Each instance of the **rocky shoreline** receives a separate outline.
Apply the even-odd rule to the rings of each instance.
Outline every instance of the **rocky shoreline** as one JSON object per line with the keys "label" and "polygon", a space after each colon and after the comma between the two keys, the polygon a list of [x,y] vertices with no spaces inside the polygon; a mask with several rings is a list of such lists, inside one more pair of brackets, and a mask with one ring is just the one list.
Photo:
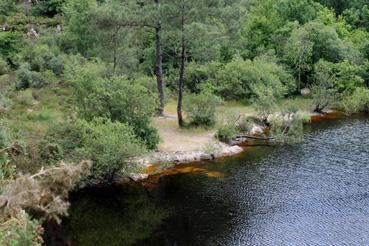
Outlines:
{"label": "rocky shoreline", "polygon": [[[211,161],[219,158],[237,155],[243,152],[246,148],[240,147],[250,140],[246,137],[236,139],[229,144],[222,143],[220,142],[216,143],[207,150],[192,151],[158,152],[149,153],[148,155],[135,158],[130,163],[136,164],[146,170],[155,165],[162,163],[168,163],[167,168],[171,168],[177,165],[205,161]],[[310,113],[311,121],[316,121],[328,119],[336,119],[345,115],[341,112],[330,110],[322,114]],[[128,177],[118,179],[123,183],[132,181],[137,182],[147,179],[150,175],[154,175],[158,173],[143,172],[145,173],[130,173]],[[263,130],[262,126],[255,125],[252,130],[248,134],[251,136],[258,136]]]}

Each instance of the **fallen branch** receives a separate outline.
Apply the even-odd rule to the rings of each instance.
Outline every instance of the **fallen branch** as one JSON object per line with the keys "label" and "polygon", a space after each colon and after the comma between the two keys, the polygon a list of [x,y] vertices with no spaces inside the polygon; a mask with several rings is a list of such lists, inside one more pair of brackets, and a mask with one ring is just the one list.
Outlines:
{"label": "fallen branch", "polygon": [[247,138],[251,139],[264,140],[272,140],[275,138],[271,137],[259,137],[247,135],[237,135],[236,138]]}

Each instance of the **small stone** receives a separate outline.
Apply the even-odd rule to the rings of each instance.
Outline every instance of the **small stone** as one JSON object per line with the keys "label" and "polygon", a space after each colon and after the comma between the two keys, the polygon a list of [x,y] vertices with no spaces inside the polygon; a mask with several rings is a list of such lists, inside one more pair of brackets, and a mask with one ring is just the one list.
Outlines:
{"label": "small stone", "polygon": [[149,175],[148,174],[136,173],[130,173],[128,176],[130,179],[136,182],[138,181],[147,179]]}
{"label": "small stone", "polygon": [[301,95],[305,97],[309,97],[311,94],[311,90],[309,88],[306,88],[302,89],[300,93],[301,93]]}
{"label": "small stone", "polygon": [[250,131],[250,132],[249,134],[254,136],[257,135],[262,135],[263,133],[263,128],[261,127],[262,126],[254,125]]}
{"label": "small stone", "polygon": [[233,147],[229,147],[231,148],[229,149],[232,154],[237,154],[243,152],[243,149],[241,147],[237,146],[231,146]]}
{"label": "small stone", "polygon": [[201,154],[200,157],[201,162],[202,161],[206,161],[213,160],[213,156],[210,154]]}

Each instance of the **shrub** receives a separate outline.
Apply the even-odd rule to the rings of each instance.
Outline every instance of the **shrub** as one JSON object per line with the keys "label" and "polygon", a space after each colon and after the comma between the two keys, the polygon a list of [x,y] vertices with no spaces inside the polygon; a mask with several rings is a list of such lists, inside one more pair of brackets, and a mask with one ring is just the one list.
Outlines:
{"label": "shrub", "polygon": [[15,211],[22,209],[23,210],[35,212],[41,219],[53,219],[60,223],[61,221],[60,217],[67,215],[69,204],[67,200],[70,191],[75,188],[83,176],[88,175],[91,163],[85,161],[78,164],[79,165],[62,163],[57,166],[41,170],[32,175],[28,174],[27,175],[19,174],[17,178],[8,183],[0,197],[0,217],[4,218],[10,215]]}
{"label": "shrub", "polygon": [[220,141],[227,143],[229,143],[236,135],[238,133],[236,125],[231,123],[227,123],[229,124],[225,124],[219,127],[216,134],[216,138]]}
{"label": "shrub", "polygon": [[22,245],[33,246],[42,246],[43,242],[42,236],[43,230],[39,221],[33,219],[23,210],[16,210],[10,217],[3,221],[0,220],[0,245],[7,246],[18,246]]}
{"label": "shrub", "polygon": [[67,159],[77,161],[88,159],[94,162],[91,170],[91,174],[86,181],[89,183],[107,183],[112,181],[117,171],[121,171],[125,174],[129,173],[131,169],[136,167],[128,164],[128,159],[144,152],[146,148],[144,144],[136,136],[132,127],[124,123],[117,122],[113,122],[109,119],[105,118],[95,118],[90,122],[83,120],[78,120],[75,122],[59,124],[49,129],[43,140],[39,144],[40,153],[46,162],[50,163],[54,163],[62,159]]}
{"label": "shrub", "polygon": [[146,145],[150,149],[154,149],[157,145],[159,141],[159,136],[156,130],[150,125],[151,117],[155,115],[158,103],[157,97],[152,97],[146,88],[127,79],[122,77],[104,78],[102,76],[108,77],[104,68],[99,66],[100,63],[92,62],[88,62],[83,64],[77,65],[73,68],[67,68],[67,76],[71,83],[74,89],[74,93],[77,104],[79,108],[79,113],[81,117],[90,120],[96,117],[105,117],[109,118],[113,121],[118,121],[122,123],[126,123],[133,127],[135,133]]}
{"label": "shrub", "polygon": [[33,5],[32,12],[37,15],[40,15],[47,16],[51,17],[62,12],[62,7],[65,0],[42,0],[40,1],[39,1]]}
{"label": "shrub", "polygon": [[0,57],[0,76],[5,74],[9,72],[9,67],[6,61]]}
{"label": "shrub", "polygon": [[16,11],[17,7],[17,1],[13,0],[0,0],[0,16],[3,15],[7,16],[8,15]]}
{"label": "shrub", "polygon": [[22,51],[19,55],[19,60],[22,62],[28,63],[31,71],[41,72],[46,70],[50,70],[57,75],[60,75],[63,71],[64,67],[63,62],[63,58],[59,54],[58,50],[54,48],[54,49],[45,44],[34,44],[32,43],[25,46]]}
{"label": "shrub", "polygon": [[31,87],[36,88],[40,88],[46,85],[48,83],[47,82],[41,73],[33,71],[30,70],[30,65],[27,63],[24,64],[23,63],[19,69],[18,69],[16,73],[17,77],[16,82],[16,89],[19,90],[26,89]]}
{"label": "shrub", "polygon": [[210,93],[203,92],[199,94],[192,94],[185,97],[184,102],[184,110],[189,121],[191,125],[198,126],[210,126],[214,124],[216,120],[215,118],[216,108],[222,100],[220,98]]}
{"label": "shrub", "polygon": [[314,69],[314,83],[311,87],[311,92],[313,96],[313,102],[314,112],[322,113],[325,108],[332,105],[336,99],[337,92],[334,86],[337,80],[336,75],[333,70],[329,63],[323,60],[321,60],[315,64]]}
{"label": "shrub", "polygon": [[22,34],[17,32],[0,32],[0,56],[1,56],[5,59],[13,60],[13,57],[14,59],[16,53],[18,52],[20,44],[20,40],[22,40]]}
{"label": "shrub", "polygon": [[15,168],[14,166],[10,164],[10,159],[8,153],[8,149],[11,145],[15,139],[15,135],[13,131],[10,130],[7,123],[3,121],[0,121],[0,195],[1,193],[1,189],[4,181],[8,179],[13,178],[15,175]]}
{"label": "shrub", "polygon": [[277,104],[277,99],[275,94],[272,88],[270,88],[262,84],[255,84],[253,90],[255,94],[254,98],[252,100],[258,116],[264,123],[266,123],[268,116],[274,112],[276,108]]}
{"label": "shrub", "polygon": [[369,89],[365,88],[357,88],[352,95],[348,96],[347,96],[342,100],[341,105],[345,112],[348,113],[357,113],[362,112],[369,113]]}
{"label": "shrub", "polygon": [[310,116],[299,112],[297,105],[290,105],[286,110],[282,110],[282,112],[273,116],[269,121],[270,125],[270,133],[274,143],[283,144],[291,144],[301,142],[303,139],[303,128],[304,124],[310,120]]}
{"label": "shrub", "polygon": [[251,98],[255,93],[252,88],[256,85],[262,84],[271,89],[278,95],[283,95],[294,89],[296,85],[291,75],[287,72],[283,66],[279,65],[273,56],[263,56],[255,58],[253,61],[247,60],[237,59],[225,65],[217,74],[216,82],[217,92],[223,97],[227,99],[244,99]]}
{"label": "shrub", "polygon": [[252,129],[255,124],[254,120],[253,118],[244,116],[240,118],[237,123],[237,128],[238,128],[240,132],[248,132]]}
{"label": "shrub", "polygon": [[93,161],[93,165],[89,179],[90,182],[102,182],[112,182],[117,171],[124,170],[128,173],[130,172],[130,166],[128,163],[129,158],[133,157],[144,152],[146,147],[137,139],[132,127],[128,126],[127,124],[116,122],[112,122],[108,119],[98,118],[89,123],[89,122],[82,120],[77,121],[77,123],[83,131],[82,134],[82,147],[76,151],[81,156],[80,159],[88,159]]}

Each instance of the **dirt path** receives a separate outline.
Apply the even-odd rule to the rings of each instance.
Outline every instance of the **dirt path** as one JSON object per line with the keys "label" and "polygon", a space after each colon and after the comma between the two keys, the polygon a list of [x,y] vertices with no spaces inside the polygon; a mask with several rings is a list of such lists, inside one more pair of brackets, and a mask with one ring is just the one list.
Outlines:
{"label": "dirt path", "polygon": [[215,138],[214,139],[215,130],[193,129],[180,129],[177,124],[177,117],[173,115],[167,115],[166,117],[154,118],[154,126],[158,129],[161,139],[159,146],[159,151],[171,152],[182,151],[196,151],[204,149],[211,144],[217,142]]}

